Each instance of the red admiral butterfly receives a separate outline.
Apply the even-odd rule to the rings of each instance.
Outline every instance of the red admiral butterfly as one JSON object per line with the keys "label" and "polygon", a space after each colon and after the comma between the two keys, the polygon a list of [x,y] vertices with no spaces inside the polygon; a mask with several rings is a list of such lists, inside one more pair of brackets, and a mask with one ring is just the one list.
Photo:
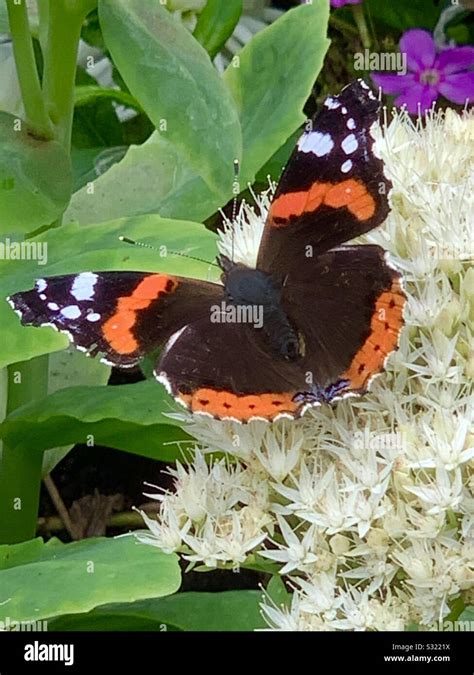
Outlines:
{"label": "red admiral butterfly", "polygon": [[[374,245],[341,245],[381,224],[389,212],[387,196],[392,184],[384,175],[382,161],[374,153],[370,130],[378,116],[379,105],[369,87],[360,79],[344,89],[339,96],[327,98],[311,126],[299,139],[274,195],[259,250],[256,270],[220,257],[223,285],[164,274],[125,272],[86,273],[37,280],[35,289],[13,295],[9,300],[25,325],[50,325],[67,334],[74,345],[92,356],[103,353],[105,362],[121,368],[135,366],[140,358],[166,342],[154,373],[178,402],[194,413],[244,422],[254,419],[274,420],[280,416],[299,417],[308,407],[366,391],[373,377],[382,371],[387,357],[396,347],[403,322],[404,294],[399,273],[388,264],[384,250]],[[236,310],[254,306],[260,310],[262,324],[212,322],[211,311],[222,303]]]}

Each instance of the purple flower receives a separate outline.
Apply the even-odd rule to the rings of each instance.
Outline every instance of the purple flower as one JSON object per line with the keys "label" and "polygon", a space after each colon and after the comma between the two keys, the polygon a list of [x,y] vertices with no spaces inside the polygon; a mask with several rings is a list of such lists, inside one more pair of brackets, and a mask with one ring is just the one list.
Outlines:
{"label": "purple flower", "polygon": [[348,4],[359,4],[364,0],[331,0],[331,6],[335,8],[338,8]]}
{"label": "purple flower", "polygon": [[400,52],[406,55],[407,71],[405,75],[391,74],[373,74],[372,79],[386,94],[396,94],[395,105],[399,106],[406,105],[408,112],[412,114],[423,113],[430,108],[440,95],[457,104],[465,104],[466,100],[474,101],[474,48],[469,46],[457,47],[450,47],[437,51],[432,35],[428,32],[420,29],[413,29],[404,33],[399,44]]}

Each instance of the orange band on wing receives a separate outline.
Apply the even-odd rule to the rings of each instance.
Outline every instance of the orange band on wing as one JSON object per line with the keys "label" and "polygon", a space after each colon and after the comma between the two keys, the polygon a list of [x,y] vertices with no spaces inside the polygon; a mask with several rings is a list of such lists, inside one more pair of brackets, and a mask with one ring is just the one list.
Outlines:
{"label": "orange band on wing", "polygon": [[354,179],[349,179],[336,184],[315,182],[308,190],[295,192],[283,193],[273,201],[270,210],[270,216],[273,226],[278,227],[286,226],[289,219],[307,213],[315,212],[322,204],[334,208],[341,208],[346,207],[359,221],[365,221],[374,215],[376,207],[375,200],[367,190],[364,184]]}
{"label": "orange band on wing", "polygon": [[391,288],[380,295],[376,303],[374,312],[371,322],[371,331],[369,336],[356,354],[346,372],[340,378],[349,380],[351,391],[364,390],[369,379],[383,370],[385,360],[388,355],[397,348],[400,331],[404,323],[403,316],[403,309],[406,301],[406,297],[401,287],[399,279],[394,279]]}
{"label": "orange band on wing", "polygon": [[105,339],[116,352],[123,355],[133,353],[138,348],[138,344],[131,330],[136,322],[136,312],[145,309],[162,294],[173,292],[178,284],[177,279],[173,276],[161,274],[153,274],[145,277],[135,289],[131,295],[119,298],[115,312],[104,324],[102,330]]}
{"label": "orange band on wing", "polygon": [[292,416],[297,416],[301,403],[292,401],[295,393],[268,393],[257,395],[239,395],[225,391],[218,391],[208,388],[200,388],[190,394],[178,393],[178,398],[194,413],[207,413],[217,418],[232,417],[242,422],[246,422],[255,417],[265,418],[269,421],[273,419],[279,414],[286,413]]}

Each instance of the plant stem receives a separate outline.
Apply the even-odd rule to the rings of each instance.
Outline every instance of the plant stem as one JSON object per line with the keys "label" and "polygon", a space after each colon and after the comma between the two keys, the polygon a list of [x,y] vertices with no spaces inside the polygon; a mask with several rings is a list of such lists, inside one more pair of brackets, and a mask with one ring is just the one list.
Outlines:
{"label": "plant stem", "polygon": [[56,132],[56,138],[68,152],[70,147],[74,105],[74,91],[77,54],[82,24],[85,16],[65,0],[49,0],[49,18],[48,35],[44,60],[44,69],[43,88],[47,111],[53,122]]}
{"label": "plant stem", "polygon": [[38,134],[47,138],[51,138],[53,133],[52,127],[45,108],[36,65],[25,0],[19,4],[15,4],[14,0],[7,0],[7,5],[10,29],[13,42],[13,49],[19,82],[28,125],[34,129]]}
{"label": "plant stem", "polygon": [[[0,543],[15,543],[35,537],[42,467],[43,453],[31,447],[10,446],[7,440],[3,446],[2,459],[0,467]],[[42,356],[31,360],[8,366],[8,390],[7,415],[17,408],[47,394],[48,378],[48,356]]]}
{"label": "plant stem", "polygon": [[38,37],[40,44],[43,55],[46,50],[47,39],[49,19],[49,0],[37,0],[38,16],[39,22],[38,33]]}
{"label": "plant stem", "polygon": [[58,512],[62,523],[72,540],[76,540],[77,538],[74,526],[70,517],[69,512],[50,474],[47,474],[43,480],[44,484],[55,507]]}
{"label": "plant stem", "polygon": [[329,24],[335,28],[343,33],[350,33],[354,35],[360,34],[356,27],[338,17],[333,13],[331,13],[329,19]]}
{"label": "plant stem", "polygon": [[357,26],[360,36],[363,47],[369,49],[372,43],[368,28],[365,17],[364,10],[363,6],[360,3],[356,5],[352,5],[352,10],[355,22]]}

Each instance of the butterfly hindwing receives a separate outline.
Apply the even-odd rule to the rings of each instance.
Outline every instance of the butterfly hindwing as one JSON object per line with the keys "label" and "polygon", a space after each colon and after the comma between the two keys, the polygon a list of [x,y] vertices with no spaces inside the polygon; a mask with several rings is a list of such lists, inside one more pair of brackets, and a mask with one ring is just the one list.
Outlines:
{"label": "butterfly hindwing", "polygon": [[406,298],[401,285],[401,276],[387,261],[385,251],[377,245],[356,245],[333,249],[315,258],[307,258],[302,261],[289,263],[287,282],[283,289],[282,303],[291,320],[300,332],[305,345],[302,367],[307,375],[306,379],[326,388],[342,380],[348,381],[344,393],[353,392],[361,393],[366,390],[371,379],[383,369],[386,358],[397,347],[400,330],[403,324],[403,309]]}
{"label": "butterfly hindwing", "polygon": [[303,410],[296,396],[304,386],[303,374],[298,365],[278,358],[268,347],[261,330],[243,323],[213,323],[206,317],[197,322],[191,323],[170,338],[156,367],[155,375],[175,398],[192,412],[219,418],[227,418],[245,422],[255,418],[269,420],[282,416],[296,417]]}

